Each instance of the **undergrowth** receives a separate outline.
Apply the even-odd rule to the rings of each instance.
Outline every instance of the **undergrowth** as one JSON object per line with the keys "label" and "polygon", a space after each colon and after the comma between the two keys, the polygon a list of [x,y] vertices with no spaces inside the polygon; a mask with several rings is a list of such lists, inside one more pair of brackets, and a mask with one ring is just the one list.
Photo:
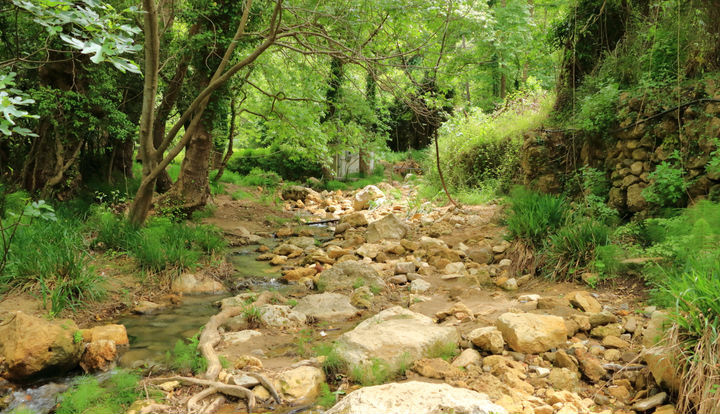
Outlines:
{"label": "undergrowth", "polygon": [[60,396],[60,402],[56,410],[56,414],[112,414],[126,411],[129,406],[142,395],[138,384],[140,377],[136,374],[125,371],[119,371],[102,383],[95,377],[86,376],[80,377],[72,387]]}
{"label": "undergrowth", "polygon": [[207,368],[207,362],[198,348],[199,340],[199,334],[185,340],[178,340],[175,344],[172,350],[166,353],[166,361],[171,368],[185,375],[192,373],[196,374],[204,372]]}

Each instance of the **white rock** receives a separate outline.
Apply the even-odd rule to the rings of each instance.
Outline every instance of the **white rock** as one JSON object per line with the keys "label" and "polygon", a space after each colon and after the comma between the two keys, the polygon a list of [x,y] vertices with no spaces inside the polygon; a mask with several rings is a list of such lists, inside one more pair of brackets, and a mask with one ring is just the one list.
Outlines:
{"label": "white rock", "polygon": [[325,414],[432,414],[444,413],[465,414],[507,414],[506,410],[501,406],[491,403],[487,395],[463,388],[458,388],[445,384],[437,384],[415,381],[401,383],[394,383],[362,388],[351,393],[329,410]]}
{"label": "white rock", "polygon": [[243,331],[223,333],[222,337],[224,342],[231,344],[240,344],[246,342],[255,337],[263,335],[260,331],[252,330],[241,330]]}
{"label": "white rock", "polygon": [[302,313],[317,320],[322,321],[345,320],[355,315],[359,310],[351,305],[349,297],[336,293],[323,293],[319,294],[309,295],[299,299],[297,304],[294,308],[295,311]]}
{"label": "white rock", "polygon": [[410,311],[399,306],[396,306],[383,311],[359,324],[356,328],[340,336],[337,342],[337,348],[342,358],[352,366],[366,363],[376,357],[392,364],[400,357],[407,355],[409,363],[422,357],[427,349],[437,343],[456,343],[460,340],[456,328],[440,326],[434,323],[432,319],[424,315]]}
{"label": "white rock", "polygon": [[428,282],[422,279],[414,279],[410,284],[410,292],[417,293],[422,293],[430,289],[432,285]]}

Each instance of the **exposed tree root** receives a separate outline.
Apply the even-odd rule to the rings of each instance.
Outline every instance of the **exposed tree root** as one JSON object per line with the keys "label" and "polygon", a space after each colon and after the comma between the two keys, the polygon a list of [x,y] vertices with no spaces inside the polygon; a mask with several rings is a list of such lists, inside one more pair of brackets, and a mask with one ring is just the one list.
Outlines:
{"label": "exposed tree root", "polygon": [[248,372],[247,375],[258,380],[262,386],[266,388],[269,392],[278,405],[282,403],[281,399],[274,386],[267,378],[262,375],[258,373]]}
{"label": "exposed tree root", "polygon": [[200,335],[198,347],[209,364],[203,378],[197,378],[177,376],[166,378],[159,378],[153,380],[171,381],[175,380],[184,383],[205,386],[206,388],[192,396],[187,402],[188,413],[213,413],[225,399],[221,397],[217,398],[207,405],[202,404],[203,400],[217,393],[247,399],[248,411],[252,412],[255,407],[255,397],[251,390],[245,387],[254,386],[258,382],[266,388],[277,403],[281,405],[281,399],[271,381],[259,373],[250,372],[246,375],[258,381],[252,383],[231,385],[216,381],[222,368],[219,358],[214,348],[222,339],[217,329],[229,319],[242,313],[243,307],[230,307],[211,317]]}
{"label": "exposed tree root", "polygon": [[198,347],[209,364],[204,376],[207,379],[212,381],[216,380],[222,368],[219,357],[213,348],[222,340],[217,328],[230,318],[241,314],[243,310],[241,307],[230,307],[211,317],[200,335]]}

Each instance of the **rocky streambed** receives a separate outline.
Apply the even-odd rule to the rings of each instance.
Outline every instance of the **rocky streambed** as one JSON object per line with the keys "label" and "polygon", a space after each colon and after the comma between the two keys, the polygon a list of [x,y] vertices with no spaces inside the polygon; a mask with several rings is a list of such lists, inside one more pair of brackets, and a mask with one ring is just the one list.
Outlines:
{"label": "rocky streambed", "polygon": [[[318,192],[299,187],[284,192],[285,210],[310,214],[313,220],[339,220],[321,234],[305,225],[276,228],[277,239],[269,243],[266,235],[234,227],[233,239],[243,246],[245,265],[250,268],[249,257],[267,267],[284,285],[242,285],[239,293],[220,300],[218,313],[210,318],[200,339],[211,362],[208,372],[190,378],[154,372],[145,384],[165,394],[162,404],[138,401],[132,412],[245,412],[249,409],[282,412],[293,407],[339,413],[511,413],[536,414],[605,413],[674,413],[671,394],[680,385],[671,364],[672,358],[653,346],[661,334],[666,315],[652,308],[636,308],[637,297],[608,290],[591,293],[581,286],[551,283],[517,271],[512,247],[504,238],[497,204],[461,209],[411,205],[412,187],[383,185],[378,188],[365,188],[353,194]],[[182,279],[187,285],[213,287],[212,281],[196,275]],[[220,208],[233,208],[232,200],[220,200]],[[318,396],[328,408],[317,407]]]}

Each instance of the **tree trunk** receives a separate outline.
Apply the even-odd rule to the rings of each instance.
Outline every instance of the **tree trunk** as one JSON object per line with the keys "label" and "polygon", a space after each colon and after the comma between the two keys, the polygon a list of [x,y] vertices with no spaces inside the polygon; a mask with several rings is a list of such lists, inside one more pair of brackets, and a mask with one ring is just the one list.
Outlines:
{"label": "tree trunk", "polygon": [[[206,116],[193,131],[193,135],[185,150],[185,156],[182,163],[178,179],[169,192],[163,198],[163,203],[170,202],[177,207],[181,207],[184,213],[189,214],[193,211],[205,206],[209,195],[209,165],[210,157],[213,147],[213,137],[207,126],[207,119],[213,116]],[[210,110],[206,108],[205,115],[211,115]]]}

